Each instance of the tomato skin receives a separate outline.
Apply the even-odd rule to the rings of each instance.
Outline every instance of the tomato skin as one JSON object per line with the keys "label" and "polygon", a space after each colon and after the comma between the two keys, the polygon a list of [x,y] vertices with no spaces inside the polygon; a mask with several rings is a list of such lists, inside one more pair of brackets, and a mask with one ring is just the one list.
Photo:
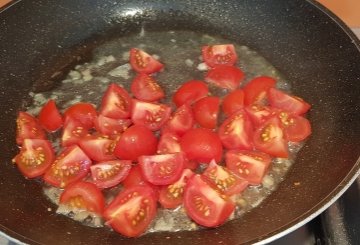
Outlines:
{"label": "tomato skin", "polygon": [[[133,186],[135,187],[128,188],[118,194],[115,198],[104,211],[104,216],[107,224],[109,225],[116,231],[127,237],[138,237],[144,232],[151,222],[156,216],[157,206],[156,200],[152,189],[146,186]],[[138,220],[137,217],[141,217]]]}
{"label": "tomato skin", "polygon": [[104,161],[91,166],[90,168],[91,172],[92,179],[94,183],[97,187],[102,189],[107,188],[113,187],[117,185],[127,177],[131,168],[131,161],[127,160],[115,160],[111,161]]}
{"label": "tomato skin", "polygon": [[73,105],[66,109],[64,113],[64,121],[68,121],[69,119],[77,121],[79,124],[88,129],[92,128],[94,125],[94,121],[97,115],[96,109],[95,108],[92,104],[88,103],[78,103]]}
{"label": "tomato skin", "polygon": [[275,157],[286,158],[289,156],[287,142],[284,137],[284,133],[281,124],[280,120],[277,116],[273,116],[266,121],[255,131],[253,140],[255,148],[263,152]]}
{"label": "tomato skin", "polygon": [[124,180],[122,182],[122,186],[123,184],[124,188],[128,188],[139,185],[142,186],[148,186],[152,188],[154,188],[154,185],[153,185],[146,180],[143,175],[142,172],[140,165],[137,164],[132,166],[128,174]]}
{"label": "tomato skin", "polygon": [[180,178],[177,181],[170,185],[163,186],[160,188],[159,199],[160,204],[165,208],[172,209],[182,204],[183,200],[183,196],[184,188],[187,182],[194,174],[190,169],[184,169],[182,173]]}
{"label": "tomato skin", "polygon": [[193,127],[194,123],[194,116],[191,108],[189,104],[185,103],[177,109],[169,119],[164,126],[164,129],[175,133],[180,136],[181,136],[187,131]]}
{"label": "tomato skin", "polygon": [[225,120],[222,124],[219,129],[219,136],[224,147],[228,149],[252,149],[253,146],[252,143],[253,128],[250,120],[245,111],[241,109]]}
{"label": "tomato skin", "polygon": [[42,108],[38,116],[38,119],[40,124],[45,130],[49,132],[53,132],[57,130],[62,127],[63,123],[63,120],[54,100],[50,99]]}
{"label": "tomato skin", "polygon": [[230,116],[237,111],[244,108],[244,94],[243,90],[239,89],[237,89],[227,94],[224,98],[222,102],[222,109],[225,115],[228,117]]}
{"label": "tomato skin", "polygon": [[207,85],[205,82],[198,80],[189,80],[181,85],[177,90],[173,96],[173,101],[177,107],[179,107],[187,102],[189,105],[202,98],[207,96],[209,94],[209,90]]}
{"label": "tomato skin", "polygon": [[68,205],[71,207],[81,209],[85,209],[91,212],[93,212],[99,215],[102,215],[105,205],[105,201],[102,192],[97,188],[95,184],[88,182],[82,181],[78,181],[67,186],[60,196],[60,203]]}
{"label": "tomato skin", "polygon": [[234,45],[230,44],[220,44],[222,45],[203,46],[202,49],[202,56],[204,61],[208,66],[213,67],[217,66],[218,65],[228,65],[230,66],[235,64],[237,60],[237,56]]}
{"label": "tomato skin", "polygon": [[311,125],[309,121],[305,118],[304,117],[292,114],[285,111],[281,111],[277,113],[277,115],[280,120],[282,126],[284,130],[285,137],[288,141],[297,142],[304,140],[311,134]]}
{"label": "tomato skin", "polygon": [[148,156],[144,155],[139,157],[138,161],[142,171],[143,175],[147,181],[155,185],[168,185],[173,183],[179,179],[181,175],[184,168],[184,158],[183,153],[169,153],[171,154],[154,155]]}
{"label": "tomato skin", "polygon": [[95,120],[94,122],[96,130],[102,134],[109,136],[109,137],[114,138],[126,130],[132,123],[133,122],[129,119],[115,119],[107,117],[104,116],[100,114]]}
{"label": "tomato skin", "polygon": [[159,71],[165,66],[150,55],[144,51],[136,48],[132,48],[130,51],[130,63],[132,68],[139,73],[151,74]]}
{"label": "tomato skin", "polygon": [[46,139],[46,135],[44,131],[36,118],[26,112],[20,111],[16,120],[17,127],[16,130],[16,142],[19,146],[23,143],[24,139]]}
{"label": "tomato skin", "polygon": [[205,76],[205,81],[209,83],[213,84],[218,87],[226,89],[232,91],[239,87],[242,80],[244,79],[245,75],[242,70],[236,67],[227,65],[218,65],[210,70]]}
{"label": "tomato skin", "polygon": [[80,139],[78,143],[80,147],[89,158],[93,160],[98,162],[112,160],[116,159],[116,158],[113,152],[115,147],[116,142],[113,140],[105,138],[91,137],[85,137],[87,138]]}
{"label": "tomato skin", "polygon": [[257,151],[237,150],[226,151],[225,157],[226,161],[226,167],[238,176],[248,181],[250,184],[255,185],[261,184],[262,180],[266,173],[271,163],[271,158],[267,153]]}
{"label": "tomato skin", "polygon": [[164,91],[163,90],[160,86],[155,80],[154,78],[144,73],[139,73],[133,80],[131,86],[131,91],[132,93],[137,99],[148,102],[153,102],[161,99],[165,97]]}
{"label": "tomato skin", "polygon": [[121,136],[115,147],[114,152],[115,156],[121,159],[128,160],[136,161],[140,155],[152,155],[156,153],[158,141],[152,131],[145,127],[140,125],[133,125],[126,130]]}
{"label": "tomato skin", "polygon": [[129,94],[125,89],[118,85],[114,83],[113,83],[111,84],[110,84],[105,93],[102,99],[101,104],[100,112],[103,116],[112,118],[117,119],[122,119],[129,118],[131,114],[131,98]]}
{"label": "tomato skin", "polygon": [[92,163],[90,159],[76,144],[65,149],[57,156],[55,160],[47,170],[44,176],[44,181],[56,187],[64,188],[69,184],[80,180],[84,178],[88,174],[90,167]]}
{"label": "tomato skin", "polygon": [[281,109],[287,111],[296,115],[301,115],[305,113],[309,110],[311,106],[306,102],[302,99],[298,97],[290,95],[282,91],[278,90],[274,88],[272,88],[268,90],[268,97],[270,105],[276,108]]}
{"label": "tomato skin", "polygon": [[207,227],[215,227],[220,225],[226,221],[233,212],[235,208],[235,204],[225,195],[221,195],[203,180],[200,175],[196,174],[191,178],[188,181],[184,191],[184,205],[187,215],[197,223],[200,225]]}
{"label": "tomato skin", "polygon": [[196,128],[190,130],[184,134],[180,141],[180,145],[182,150],[185,154],[188,160],[194,160],[198,162],[205,163],[209,163],[213,159],[218,162],[221,160],[223,150],[221,140],[217,134],[208,129],[202,128]]}
{"label": "tomato skin", "polygon": [[209,96],[201,99],[197,101],[193,104],[193,112],[195,121],[202,127],[206,128],[213,129],[217,126],[217,122],[220,106],[220,98],[218,97],[213,96]]}
{"label": "tomato skin", "polygon": [[172,153],[181,152],[180,139],[180,137],[174,133],[173,133],[169,131],[161,134],[157,149],[157,153],[160,154],[165,154]]}
{"label": "tomato skin", "polygon": [[264,76],[260,76],[255,78],[245,85],[243,89],[245,95],[244,100],[244,104],[247,106],[254,104],[264,104],[264,102],[267,96],[267,91],[268,93],[269,89],[275,87],[276,81],[275,79],[270,77]]}
{"label": "tomato skin", "polygon": [[43,175],[53,162],[55,157],[53,148],[52,148],[51,144],[48,140],[38,139],[24,139],[20,152],[15,156],[13,160],[17,165],[19,169],[24,176],[28,178],[34,178]]}

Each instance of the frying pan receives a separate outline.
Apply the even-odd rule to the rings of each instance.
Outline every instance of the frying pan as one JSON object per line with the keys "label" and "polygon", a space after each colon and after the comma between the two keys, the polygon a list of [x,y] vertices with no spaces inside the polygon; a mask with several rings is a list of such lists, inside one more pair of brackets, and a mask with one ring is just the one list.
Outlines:
{"label": "frying pan", "polygon": [[[274,0],[270,1],[251,0],[233,1],[200,0],[194,1],[156,0],[93,0],[89,1],[55,0],[19,1],[0,15],[0,109],[1,113],[0,124],[1,163],[0,168],[0,231],[14,241],[36,244],[234,244],[272,241],[304,224],[319,214],[338,198],[348,187],[359,173],[360,133],[360,62],[359,41],[341,21],[321,6],[312,1],[297,0],[289,1]],[[127,239],[106,228],[97,229],[85,226],[48,210],[56,208],[43,196],[41,183],[24,179],[10,160],[18,152],[14,141],[16,113],[27,105],[29,91],[51,89],[69,68],[90,58],[91,51],[101,42],[140,31],[141,26],[149,31],[186,29],[209,34],[216,34],[256,50],[285,75],[291,83],[294,92],[313,105],[308,116],[312,123],[313,134],[299,153],[296,162],[276,191],[269,196],[262,204],[239,219],[231,221],[219,228],[190,232],[169,233],[165,232],[146,235],[136,239]],[[293,184],[300,181],[300,185]]]}

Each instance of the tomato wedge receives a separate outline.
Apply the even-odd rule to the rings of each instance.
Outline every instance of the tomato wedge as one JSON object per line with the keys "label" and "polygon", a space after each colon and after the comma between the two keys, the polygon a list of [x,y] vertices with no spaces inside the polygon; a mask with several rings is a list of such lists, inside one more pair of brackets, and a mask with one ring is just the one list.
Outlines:
{"label": "tomato wedge", "polygon": [[43,128],[49,132],[52,132],[57,130],[62,127],[63,123],[63,120],[61,115],[56,105],[54,100],[50,99],[42,108],[38,116],[38,119],[40,124]]}
{"label": "tomato wedge", "polygon": [[92,179],[94,183],[97,187],[102,189],[107,188],[113,187],[117,185],[127,177],[131,168],[131,161],[129,160],[114,160],[112,161],[106,161],[95,164],[90,167]]}
{"label": "tomato wedge", "polygon": [[51,144],[48,140],[38,139],[24,139],[20,152],[20,153],[15,156],[13,160],[17,165],[22,174],[26,177],[31,178],[37,177],[43,175],[44,173],[53,162],[55,157],[53,148],[52,148]]}
{"label": "tomato wedge", "polygon": [[284,138],[284,133],[281,127],[281,123],[277,116],[273,116],[261,125],[259,127],[254,134],[254,144],[255,148],[259,150],[275,157],[287,158],[289,156],[287,142]]}
{"label": "tomato wedge", "polygon": [[78,103],[71,106],[67,109],[65,110],[64,115],[64,120],[65,122],[69,120],[70,119],[73,121],[77,121],[77,124],[82,126],[85,128],[89,129],[93,127],[94,125],[94,119],[96,118],[97,114],[95,107],[92,104],[88,103]]}
{"label": "tomato wedge", "polygon": [[233,172],[238,176],[249,182],[250,184],[255,185],[261,184],[263,178],[267,172],[271,162],[271,157],[267,154],[262,152],[256,151],[246,151],[233,150],[226,152],[225,156],[226,162],[226,167]]}
{"label": "tomato wedge", "polygon": [[222,102],[222,109],[225,115],[229,117],[230,116],[237,111],[244,108],[244,94],[243,90],[239,89],[237,89],[227,94],[224,98]]}
{"label": "tomato wedge", "polygon": [[115,141],[107,138],[105,138],[90,136],[92,137],[88,137],[78,140],[78,144],[80,147],[89,158],[93,160],[98,162],[102,161],[106,161],[116,159],[116,157],[114,154],[114,150],[116,143]]}
{"label": "tomato wedge", "polygon": [[227,65],[218,65],[210,70],[205,76],[205,81],[209,83],[213,84],[218,87],[230,90],[234,90],[239,87],[241,82],[244,78],[245,76],[242,70],[236,67]]}
{"label": "tomato wedge", "polygon": [[226,221],[233,212],[235,208],[235,204],[225,195],[221,194],[216,190],[214,189],[202,179],[200,175],[196,174],[191,178],[188,181],[184,191],[184,205],[187,215],[197,223],[200,225],[207,227],[215,227],[220,225]]}
{"label": "tomato wedge", "polygon": [[218,162],[221,160],[223,150],[221,140],[217,134],[208,129],[202,128],[196,128],[188,131],[184,134],[180,141],[180,145],[182,150],[185,154],[188,160],[192,161],[193,160],[202,163],[209,163],[213,159]]}
{"label": "tomato wedge", "polygon": [[132,166],[128,174],[124,180],[122,182],[122,186],[123,184],[124,188],[128,188],[139,185],[142,186],[146,185],[152,188],[155,187],[145,179],[142,173],[141,167],[137,164]]}
{"label": "tomato wedge", "polygon": [[161,70],[164,66],[163,64],[158,61],[150,55],[144,51],[136,48],[132,48],[130,51],[130,63],[132,68],[136,71],[140,73],[144,73],[149,74],[157,72]]}
{"label": "tomato wedge", "polygon": [[183,196],[184,188],[187,182],[194,174],[190,169],[184,169],[182,173],[180,178],[175,182],[172,184],[166,186],[162,186],[160,189],[159,200],[160,204],[165,208],[172,209],[182,204],[183,200]]}
{"label": "tomato wedge", "polygon": [[151,155],[156,153],[158,141],[152,131],[145,127],[140,125],[133,125],[126,130],[121,136],[116,145],[114,151],[115,156],[121,159],[128,160],[136,161],[140,155]]}
{"label": "tomato wedge", "polygon": [[46,135],[39,123],[38,120],[31,115],[25,112],[20,111],[16,120],[17,125],[16,132],[16,141],[19,146],[23,143],[24,139],[46,139]]}
{"label": "tomato wedge", "polygon": [[205,82],[197,80],[189,80],[181,85],[181,87],[177,90],[173,96],[173,101],[177,107],[179,107],[184,104],[186,103],[191,104],[196,101],[208,95],[209,91],[207,84]]}
{"label": "tomato wedge", "polygon": [[154,78],[144,73],[139,73],[134,79],[132,82],[131,87],[131,91],[134,96],[138,99],[143,101],[152,102],[159,100],[165,97],[164,91],[163,90],[160,86],[155,80]]}
{"label": "tomato wedge", "polygon": [[265,104],[267,97],[267,93],[269,89],[275,87],[276,81],[275,79],[270,77],[264,76],[260,76],[255,78],[245,85],[243,89],[245,95],[244,100],[244,104],[247,106],[254,104],[260,104],[265,105]]}
{"label": "tomato wedge", "polygon": [[80,209],[80,210],[84,209],[91,212],[95,213],[99,215],[102,215],[105,205],[105,201],[102,192],[94,184],[89,182],[80,181],[71,184],[67,186],[60,196],[60,203],[67,205],[71,208]]}
{"label": "tomato wedge", "polygon": [[180,137],[174,133],[170,132],[166,132],[162,133],[158,144],[157,153],[160,154],[165,154],[172,153],[181,152],[180,139]]}
{"label": "tomato wedge", "polygon": [[136,237],[142,234],[146,229],[154,218],[156,214],[157,206],[155,195],[150,187],[144,186],[136,186],[126,189],[118,194],[115,198],[104,211],[104,217],[106,221],[106,224],[110,225],[114,230],[120,233],[125,236],[130,237]]}
{"label": "tomato wedge", "polygon": [[204,61],[208,66],[213,67],[217,66],[218,65],[233,65],[235,64],[237,60],[237,56],[234,45],[230,44],[220,44],[222,45],[204,46],[202,48],[202,56]]}
{"label": "tomato wedge", "polygon": [[270,88],[268,92],[268,97],[270,105],[276,108],[282,109],[296,115],[301,115],[305,113],[309,110],[311,106],[306,102],[302,99],[298,97],[290,95],[282,91],[278,90],[274,88]]}
{"label": "tomato wedge", "polygon": [[225,120],[222,124],[219,129],[219,136],[224,147],[228,149],[252,149],[252,142],[253,128],[250,120],[245,111],[242,109],[239,110],[230,117]]}
{"label": "tomato wedge", "polygon": [[210,96],[200,99],[194,103],[193,108],[193,112],[195,121],[202,127],[206,128],[213,129],[217,126],[217,122],[219,113],[220,105],[220,98],[218,97],[213,96]]}
{"label": "tomato wedge", "polygon": [[135,125],[140,125],[144,126],[153,131],[159,130],[166,122],[169,118],[171,113],[171,107],[165,104],[159,104],[141,101],[134,99],[133,101],[133,105],[131,117],[132,120]]}
{"label": "tomato wedge", "polygon": [[88,132],[88,128],[87,128],[82,124],[78,121],[73,119],[74,118],[66,118],[63,129],[61,139],[61,144],[63,147],[67,147],[73,145],[78,144],[79,141],[89,134]]}
{"label": "tomato wedge", "polygon": [[103,116],[112,118],[119,119],[129,118],[131,114],[131,98],[127,91],[125,89],[114,83],[110,84],[105,93],[105,94],[102,99],[101,105],[100,112]]}
{"label": "tomato wedge", "polygon": [[92,163],[90,159],[81,149],[79,146],[73,145],[73,146],[66,148],[57,156],[55,160],[45,173],[44,177],[44,181],[56,187],[64,188],[69,184],[77,181],[82,179],[88,174],[90,167]]}
{"label": "tomato wedge", "polygon": [[180,136],[193,127],[194,123],[194,118],[192,110],[189,104],[185,103],[176,110],[164,126],[164,129],[175,133]]}
{"label": "tomato wedge", "polygon": [[184,168],[184,157],[183,153],[172,153],[168,154],[147,156],[140,156],[138,160],[142,171],[143,175],[147,181],[155,185],[168,185],[173,183],[180,178],[182,172]]}
{"label": "tomato wedge", "polygon": [[284,130],[285,138],[289,141],[295,142],[299,142],[306,139],[311,133],[311,125],[309,121],[305,118],[304,117],[291,114],[285,111],[281,111],[277,114],[282,124]]}
{"label": "tomato wedge", "polygon": [[96,130],[102,134],[106,135],[110,137],[115,138],[127,129],[132,123],[133,122],[129,119],[117,119],[106,117],[100,114],[95,120],[94,122]]}

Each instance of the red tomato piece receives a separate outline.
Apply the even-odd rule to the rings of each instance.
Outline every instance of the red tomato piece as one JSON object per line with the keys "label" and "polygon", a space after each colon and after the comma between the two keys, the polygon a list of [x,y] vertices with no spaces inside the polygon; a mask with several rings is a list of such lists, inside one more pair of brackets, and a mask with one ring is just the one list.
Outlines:
{"label": "red tomato piece", "polygon": [[244,94],[243,90],[239,89],[237,89],[227,94],[224,98],[222,102],[222,109],[226,116],[230,116],[237,111],[244,108]]}
{"label": "red tomato piece", "polygon": [[172,184],[166,186],[162,186],[160,189],[159,200],[160,204],[165,208],[172,209],[177,207],[183,203],[183,196],[184,188],[187,182],[194,174],[190,169],[184,169],[182,173],[180,178],[177,181]]}
{"label": "red tomato piece", "polygon": [[245,111],[246,111],[254,126],[257,127],[264,123],[267,119],[273,115],[274,115],[274,111],[273,108],[264,105],[258,104],[255,104],[245,107]]}
{"label": "red tomato piece", "polygon": [[153,188],[154,186],[145,179],[142,173],[141,167],[137,164],[132,166],[128,174],[124,180],[122,182],[122,186],[123,184],[124,188],[128,188],[139,185],[143,186],[145,185]]}
{"label": "red tomato piece", "polygon": [[95,108],[92,104],[88,103],[78,103],[69,107],[64,113],[64,120],[65,122],[69,120],[70,119],[74,121],[75,121],[79,122],[77,123],[88,129],[92,128],[94,125],[94,121],[97,115],[96,109]]}
{"label": "red tomato piece", "polygon": [[218,65],[211,69],[205,76],[205,81],[209,83],[213,84],[218,87],[230,90],[234,90],[239,87],[242,80],[244,79],[245,75],[242,70],[236,67],[227,65]]}
{"label": "red tomato piece", "polygon": [[184,158],[183,153],[173,153],[169,154],[158,155],[144,156],[140,156],[138,160],[142,171],[143,175],[147,181],[155,185],[168,185],[173,183],[180,178],[182,172],[184,168]]}
{"label": "red tomato piece", "polygon": [[136,186],[123,190],[125,191],[120,192],[104,211],[104,216],[107,225],[109,225],[116,231],[127,237],[138,237],[145,231],[156,215],[157,205],[155,195],[150,187],[144,186]]}
{"label": "red tomato piece", "polygon": [[115,147],[114,152],[115,156],[121,159],[136,161],[140,155],[152,155],[156,153],[158,141],[152,131],[145,127],[140,125],[133,125],[126,130],[121,136]]}
{"label": "red tomato piece", "polygon": [[51,144],[48,140],[38,139],[24,139],[20,152],[20,153],[15,156],[13,160],[17,165],[19,169],[24,176],[28,178],[32,178],[40,176],[44,174],[44,173],[53,162],[55,157],[53,148],[52,148]]}
{"label": "red tomato piece", "polygon": [[114,140],[106,138],[97,137],[91,136],[92,137],[88,137],[78,140],[78,144],[80,147],[89,158],[95,161],[99,162],[103,161],[107,161],[116,159],[116,157],[114,154],[114,150],[116,143]]}
{"label": "red tomato piece", "polygon": [[235,64],[237,60],[237,56],[234,45],[230,44],[221,44],[223,45],[203,46],[202,49],[202,56],[204,61],[208,66],[213,67],[217,66],[218,65],[230,65],[230,66]]}
{"label": "red tomato piece", "polygon": [[105,202],[104,197],[101,191],[97,188],[95,184],[89,182],[79,181],[68,185],[62,193],[60,197],[60,204],[65,204],[72,208],[77,209],[84,209],[91,212],[95,213],[99,215],[102,215],[105,206]]}
{"label": "red tomato piece", "polygon": [[49,132],[52,132],[57,130],[62,127],[63,123],[63,120],[61,115],[55,103],[55,101],[50,99],[42,108],[38,116],[38,119],[40,124],[43,128]]}
{"label": "red tomato piece", "polygon": [[131,168],[131,161],[129,160],[115,160],[111,161],[106,161],[95,164],[90,167],[92,179],[94,183],[97,187],[102,189],[104,188],[108,188],[113,187],[117,185],[127,177]]}
{"label": "red tomato piece", "polygon": [[267,154],[262,152],[254,151],[246,151],[232,150],[227,152],[226,152],[225,156],[226,160],[226,167],[233,172],[238,176],[249,182],[250,184],[255,185],[261,184],[262,180],[266,173],[271,163],[271,157]]}
{"label": "red tomato piece", "polygon": [[195,120],[200,126],[206,128],[213,129],[217,126],[217,122],[219,113],[220,105],[220,98],[218,97],[213,96],[209,96],[201,99],[195,102],[193,106],[193,112]]}
{"label": "red tomato piece", "polygon": [[144,73],[139,73],[137,75],[132,82],[131,87],[131,91],[134,96],[138,99],[143,101],[152,102],[159,100],[165,97],[164,91],[163,90],[153,77],[150,76]]}
{"label": "red tomato piece", "polygon": [[61,139],[61,143],[63,147],[65,147],[73,145],[78,144],[78,142],[86,136],[88,135],[88,128],[87,128],[82,124],[78,121],[71,118],[66,118],[63,129]]}
{"label": "red tomato piece", "polygon": [[218,162],[221,160],[223,150],[221,140],[217,134],[208,129],[202,128],[196,128],[190,130],[184,134],[180,141],[180,145],[183,152],[185,153],[188,160],[194,160],[201,163],[209,163],[213,159]]}
{"label": "red tomato piece", "polygon": [[267,96],[267,93],[269,89],[275,87],[276,81],[275,79],[270,77],[265,76],[261,76],[255,78],[245,85],[243,89],[245,95],[244,100],[244,104],[247,106],[254,104],[265,104]]}
{"label": "red tomato piece", "polygon": [[50,167],[45,173],[44,177],[44,181],[56,187],[64,188],[69,184],[80,180],[84,178],[88,174],[90,167],[92,163],[89,157],[82,151],[80,147],[74,145],[64,149],[57,157]]}
{"label": "red tomato piece", "polygon": [[220,225],[224,223],[229,217],[233,212],[235,208],[235,204],[225,195],[221,194],[216,190],[214,189],[202,179],[200,175],[195,175],[189,179],[185,188],[184,193],[184,205],[187,215],[197,223],[200,225],[207,227],[215,227]]}
{"label": "red tomato piece", "polygon": [[39,123],[38,120],[31,115],[25,112],[20,111],[16,120],[17,125],[16,132],[16,141],[19,146],[23,143],[24,139],[46,139],[46,135]]}
{"label": "red tomato piece", "polygon": [[305,118],[301,116],[294,115],[284,111],[278,112],[278,116],[282,124],[284,130],[285,136],[285,137],[288,141],[297,142],[301,141],[307,138],[311,133],[311,125],[309,121]]}
{"label": "red tomato piece", "polygon": [[130,63],[132,68],[136,71],[140,73],[144,73],[149,74],[157,72],[161,70],[164,66],[163,64],[158,61],[150,55],[144,51],[136,48],[132,48],[130,51]]}
{"label": "red tomato piece", "polygon": [[181,152],[180,142],[180,137],[176,135],[176,134],[169,131],[167,132],[162,133],[158,144],[157,153],[160,154],[165,154],[172,153]]}
{"label": "red tomato piece", "polygon": [[305,113],[309,110],[311,106],[301,98],[291,95],[288,94],[282,91],[278,90],[274,88],[270,88],[268,92],[268,97],[270,105],[276,108],[282,109],[296,115],[301,115]]}
{"label": "red tomato piece", "polygon": [[173,114],[169,119],[165,125],[164,128],[181,136],[182,135],[187,131],[193,127],[194,123],[194,118],[192,110],[189,104],[186,103],[179,107]]}
{"label": "red tomato piece", "polygon": [[288,149],[287,142],[284,138],[284,133],[281,124],[280,120],[275,116],[273,116],[265,122],[255,131],[254,136],[254,144],[255,148],[266,153],[275,157],[286,158],[288,157]]}
{"label": "red tomato piece", "polygon": [[129,119],[117,119],[106,117],[100,114],[95,120],[94,122],[96,130],[102,134],[106,135],[110,137],[114,138],[126,130],[132,123],[133,122]]}
{"label": "red tomato piece", "polygon": [[144,126],[153,131],[159,130],[167,121],[169,119],[171,112],[171,107],[165,104],[159,104],[147,102],[140,101],[133,99],[133,105],[131,117],[132,120],[135,125],[140,125]]}
{"label": "red tomato piece", "polygon": [[209,94],[209,90],[207,85],[205,82],[197,80],[191,80],[182,84],[180,88],[177,90],[173,96],[173,101],[177,107],[179,107],[184,104],[186,103],[191,104],[196,101],[202,98],[207,96]]}
{"label": "red tomato piece", "polygon": [[203,173],[202,176],[209,184],[223,193],[230,196],[236,194],[238,194],[245,190],[249,183],[245,180],[240,178],[233,173],[225,167],[218,165],[214,160],[210,162],[208,166]]}
{"label": "red tomato piece", "polygon": [[127,91],[125,89],[114,83],[112,83],[107,89],[102,99],[101,104],[100,112],[103,116],[112,118],[116,119],[120,119],[129,118],[131,114],[131,98]]}
{"label": "red tomato piece", "polygon": [[238,111],[228,118],[223,122],[219,129],[219,136],[224,147],[228,149],[252,149],[252,142],[253,128],[250,120],[246,113],[243,109]]}

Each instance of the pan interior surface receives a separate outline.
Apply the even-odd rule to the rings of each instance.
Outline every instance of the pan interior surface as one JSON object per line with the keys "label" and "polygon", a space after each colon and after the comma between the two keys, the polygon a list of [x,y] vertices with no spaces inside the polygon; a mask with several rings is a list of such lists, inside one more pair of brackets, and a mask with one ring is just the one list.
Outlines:
{"label": "pan interior surface", "polygon": [[[20,2],[2,13],[0,17],[0,83],[1,97],[0,140],[2,144],[0,186],[0,225],[1,231],[25,243],[42,244],[110,244],[114,243],[139,244],[192,243],[196,244],[217,243],[231,244],[252,243],[275,235],[297,224],[318,211],[343,189],[358,171],[360,146],[356,143],[360,136],[360,101],[357,91],[360,91],[360,63],[359,42],[344,32],[344,26],[335,22],[311,3],[299,0],[286,3],[279,1],[266,2],[262,1],[158,1],[97,1],[77,3],[67,0],[61,2],[36,0]],[[30,104],[29,92],[52,89],[74,65],[91,59],[92,50],[99,45],[112,39],[140,32],[142,28],[148,31],[188,30],[220,36],[234,42],[243,44],[258,52],[273,64],[290,81],[293,93],[302,97],[312,105],[309,116],[313,129],[313,134],[299,154],[295,163],[276,192],[272,193],[261,205],[241,218],[216,229],[187,232],[149,234],[136,239],[126,239],[107,229],[97,229],[84,226],[48,210],[55,209],[42,194],[41,183],[24,179],[11,162],[11,158],[16,154],[17,148],[14,141],[16,113]]]}

